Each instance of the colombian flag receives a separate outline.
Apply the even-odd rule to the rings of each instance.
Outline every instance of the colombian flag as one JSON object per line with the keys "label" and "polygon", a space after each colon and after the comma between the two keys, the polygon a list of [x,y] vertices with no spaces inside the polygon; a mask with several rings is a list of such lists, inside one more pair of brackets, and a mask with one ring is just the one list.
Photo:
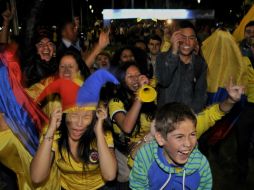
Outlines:
{"label": "colombian flag", "polygon": [[31,155],[34,155],[37,149],[39,142],[39,134],[44,124],[48,122],[48,118],[44,115],[33,101],[26,93],[21,83],[21,72],[18,60],[15,57],[16,49],[13,45],[8,48],[0,53],[0,108],[0,112],[4,114],[4,117],[8,125],[12,131],[27,149]]}

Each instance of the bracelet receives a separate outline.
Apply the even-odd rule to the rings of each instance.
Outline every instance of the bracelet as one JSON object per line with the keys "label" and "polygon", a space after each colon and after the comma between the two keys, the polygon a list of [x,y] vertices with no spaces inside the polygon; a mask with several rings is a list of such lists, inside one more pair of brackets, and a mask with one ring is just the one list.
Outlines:
{"label": "bracelet", "polygon": [[50,136],[46,136],[44,133],[43,138],[45,140],[46,140],[50,141],[54,139],[54,135]]}

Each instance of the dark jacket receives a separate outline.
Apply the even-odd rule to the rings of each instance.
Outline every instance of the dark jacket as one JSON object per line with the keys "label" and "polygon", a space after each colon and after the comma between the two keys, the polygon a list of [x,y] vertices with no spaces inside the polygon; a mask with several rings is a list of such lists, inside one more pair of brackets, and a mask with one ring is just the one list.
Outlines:
{"label": "dark jacket", "polygon": [[202,57],[193,53],[191,63],[185,64],[181,61],[178,55],[173,55],[170,50],[169,52],[162,53],[158,55],[156,63],[156,75],[158,82],[158,107],[162,106],[167,103],[174,101],[184,103],[191,107],[196,113],[200,112],[204,107],[206,103],[206,97],[207,83],[206,79],[207,73],[207,65]]}

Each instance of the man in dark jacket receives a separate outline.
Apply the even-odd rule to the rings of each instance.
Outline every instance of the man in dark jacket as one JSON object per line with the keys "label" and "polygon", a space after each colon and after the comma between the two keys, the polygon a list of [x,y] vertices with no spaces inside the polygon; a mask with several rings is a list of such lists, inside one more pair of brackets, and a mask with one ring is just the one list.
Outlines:
{"label": "man in dark jacket", "polygon": [[168,52],[162,53],[157,57],[156,64],[156,75],[158,82],[158,106],[160,107],[167,103],[174,101],[184,103],[188,105],[197,113],[203,109],[205,105],[206,101],[206,95],[207,83],[206,79],[207,71],[207,66],[204,59],[198,52],[199,48],[196,36],[195,29],[192,23],[187,21],[182,21],[179,25],[179,30],[175,31],[172,35],[171,40],[172,47]]}

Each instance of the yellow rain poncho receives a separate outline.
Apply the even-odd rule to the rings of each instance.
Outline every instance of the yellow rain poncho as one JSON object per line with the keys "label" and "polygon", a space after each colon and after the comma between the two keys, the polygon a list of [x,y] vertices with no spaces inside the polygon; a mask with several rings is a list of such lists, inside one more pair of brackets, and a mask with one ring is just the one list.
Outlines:
{"label": "yellow rain poncho", "polygon": [[243,57],[237,44],[233,36],[227,31],[221,29],[217,29],[214,33],[203,42],[202,49],[203,54],[208,66],[207,82],[208,86],[207,92],[212,93],[216,93],[219,88],[225,88],[229,82],[231,77],[233,77],[233,81],[237,84],[242,85],[247,85],[247,63],[250,60],[246,57]]}

